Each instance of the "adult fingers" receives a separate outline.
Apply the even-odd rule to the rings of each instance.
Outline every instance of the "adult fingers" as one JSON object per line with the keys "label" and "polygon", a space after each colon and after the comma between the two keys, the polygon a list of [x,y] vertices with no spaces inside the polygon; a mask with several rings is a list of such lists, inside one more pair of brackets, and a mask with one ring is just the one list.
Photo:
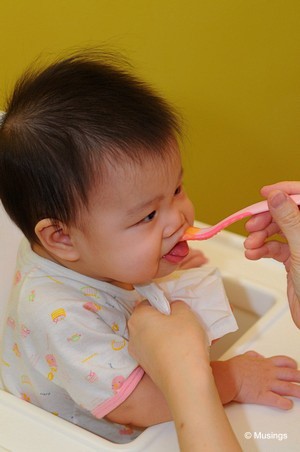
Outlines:
{"label": "adult fingers", "polygon": [[277,190],[270,193],[268,200],[271,215],[280,228],[282,232],[285,236],[289,244],[291,255],[295,265],[298,266],[299,274],[299,284],[300,282],[300,213],[297,205],[282,191]]}
{"label": "adult fingers", "polygon": [[272,222],[272,218],[269,212],[263,212],[265,213],[258,214],[251,217],[245,224],[245,228],[249,233],[264,229]]}
{"label": "adult fingers", "polygon": [[245,256],[250,260],[257,260],[263,258],[272,258],[282,263],[286,263],[290,256],[290,252],[289,248],[287,244],[275,241],[269,241],[261,245],[256,247],[251,243],[249,238],[245,244]]}
{"label": "adult fingers", "polygon": [[291,195],[292,194],[296,194],[300,193],[300,182],[298,181],[285,181],[273,184],[264,186],[261,190],[261,194],[266,197],[273,191],[276,190],[280,190],[285,192]]}

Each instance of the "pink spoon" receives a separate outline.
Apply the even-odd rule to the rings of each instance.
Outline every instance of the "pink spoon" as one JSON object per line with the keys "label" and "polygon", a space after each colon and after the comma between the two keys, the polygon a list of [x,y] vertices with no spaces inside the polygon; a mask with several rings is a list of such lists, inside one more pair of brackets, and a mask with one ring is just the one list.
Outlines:
{"label": "pink spoon", "polygon": [[[186,230],[181,240],[183,241],[190,240],[205,240],[210,238],[233,223],[238,221],[246,217],[254,215],[260,213],[268,211],[269,209],[267,201],[262,201],[242,209],[227,217],[215,225],[210,227],[202,228],[191,227]],[[297,205],[300,205],[300,194],[290,196]]]}

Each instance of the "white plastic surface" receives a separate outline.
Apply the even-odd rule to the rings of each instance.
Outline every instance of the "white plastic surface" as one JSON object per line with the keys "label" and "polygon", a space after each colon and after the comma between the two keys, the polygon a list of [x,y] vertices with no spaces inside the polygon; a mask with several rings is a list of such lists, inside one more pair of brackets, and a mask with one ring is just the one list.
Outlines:
{"label": "white plastic surface", "polygon": [[[226,351],[222,358],[226,358],[253,348],[266,356],[277,354],[288,354],[300,361],[300,333],[291,320],[286,300],[285,289],[286,282],[284,269],[273,261],[248,262],[243,255],[243,238],[224,231],[209,241],[198,243],[193,242],[193,246],[201,248],[210,259],[210,263],[219,267],[232,286],[234,300],[229,300],[240,309],[257,317],[258,321]],[[153,452],[178,451],[177,440],[172,422],[149,428],[134,441],[126,445],[116,445],[102,439],[5,392],[0,389],[0,451],[27,452],[63,452],[70,451],[77,452],[100,451]],[[300,403],[296,400],[293,410],[286,412],[261,406],[232,404],[226,408],[226,412],[244,451],[299,451],[299,435]],[[15,257],[20,234],[4,214],[0,205],[0,318],[3,318],[4,304],[7,298],[13,274]],[[253,435],[250,439],[245,438],[246,431],[246,436]]]}

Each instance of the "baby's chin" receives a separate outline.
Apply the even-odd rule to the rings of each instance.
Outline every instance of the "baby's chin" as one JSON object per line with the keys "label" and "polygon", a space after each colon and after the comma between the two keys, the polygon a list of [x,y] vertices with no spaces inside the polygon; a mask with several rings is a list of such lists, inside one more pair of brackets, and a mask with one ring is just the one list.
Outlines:
{"label": "baby's chin", "polygon": [[179,264],[170,263],[163,258],[159,261],[159,265],[156,272],[154,272],[151,274],[146,275],[142,278],[143,277],[139,278],[139,280],[132,283],[134,285],[141,285],[148,284],[152,281],[158,279],[166,277],[171,274],[175,271],[181,268]]}

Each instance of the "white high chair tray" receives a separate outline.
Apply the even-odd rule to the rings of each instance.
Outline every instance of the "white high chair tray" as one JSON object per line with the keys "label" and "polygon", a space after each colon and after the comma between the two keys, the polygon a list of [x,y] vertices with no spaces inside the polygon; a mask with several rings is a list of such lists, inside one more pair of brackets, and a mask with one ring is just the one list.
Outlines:
{"label": "white high chair tray", "polygon": [[[149,428],[134,441],[126,445],[113,444],[9,394],[0,389],[0,451],[27,452],[64,452],[69,451],[76,452],[101,451],[152,452],[179,451],[175,430],[172,422],[162,424]],[[234,355],[253,349],[264,355],[287,354],[300,361],[300,333],[291,320],[286,299],[286,277],[282,266],[272,261],[249,262],[243,257],[243,237],[224,231],[209,241],[194,243],[192,245],[201,248],[210,259],[211,264],[219,267],[224,274],[239,281],[246,281],[255,291],[263,289],[275,300],[273,305],[220,359],[226,359]],[[295,452],[299,450],[299,436],[300,402],[295,400],[293,409],[287,412],[271,408],[253,405],[232,404],[226,407],[226,411],[243,451],[284,451]],[[13,264],[20,235],[3,214],[0,206],[0,239],[1,243],[0,270],[1,298],[8,298],[8,281],[12,279]],[[0,308],[0,317],[3,317],[3,304]]]}

